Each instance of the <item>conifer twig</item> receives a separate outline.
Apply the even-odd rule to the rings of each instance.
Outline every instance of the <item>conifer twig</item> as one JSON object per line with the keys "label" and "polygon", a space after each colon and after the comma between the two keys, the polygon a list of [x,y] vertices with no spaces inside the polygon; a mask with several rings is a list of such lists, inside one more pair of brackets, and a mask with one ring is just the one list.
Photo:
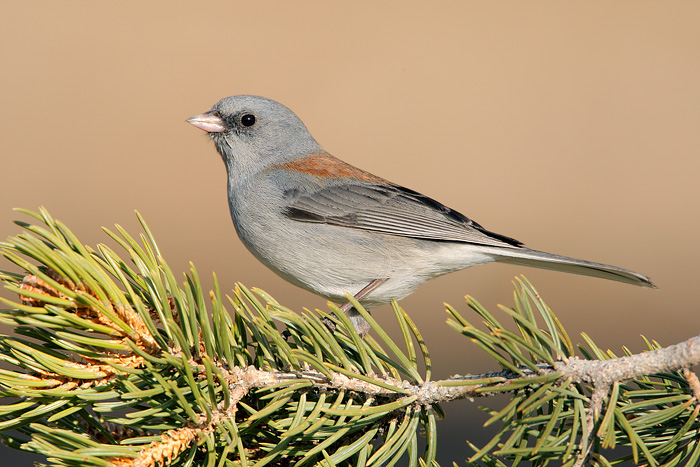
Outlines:
{"label": "conifer twig", "polygon": [[697,374],[686,367],[687,368],[683,368],[683,373],[685,377],[689,384],[691,390],[694,396],[696,404],[700,404],[700,381],[698,378]]}
{"label": "conifer twig", "polygon": [[575,357],[570,358],[567,362],[559,362],[554,367],[566,377],[576,382],[592,383],[596,387],[600,385],[609,385],[615,382],[633,379],[652,374],[681,370],[700,363],[700,336],[696,336],[680,343],[660,349],[608,360],[585,360]]}

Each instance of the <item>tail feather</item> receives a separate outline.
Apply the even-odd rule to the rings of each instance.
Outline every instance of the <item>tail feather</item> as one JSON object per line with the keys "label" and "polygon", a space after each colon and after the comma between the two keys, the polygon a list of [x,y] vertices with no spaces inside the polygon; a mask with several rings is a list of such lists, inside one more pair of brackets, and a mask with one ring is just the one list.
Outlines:
{"label": "tail feather", "polygon": [[614,266],[577,259],[524,248],[494,248],[491,252],[497,261],[508,263],[558,271],[612,280],[644,287],[657,288],[647,276],[625,269]]}

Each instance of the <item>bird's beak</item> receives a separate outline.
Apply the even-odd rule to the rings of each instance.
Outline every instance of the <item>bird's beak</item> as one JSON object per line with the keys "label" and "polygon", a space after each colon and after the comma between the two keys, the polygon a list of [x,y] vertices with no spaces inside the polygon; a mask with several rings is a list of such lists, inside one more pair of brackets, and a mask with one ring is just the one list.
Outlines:
{"label": "bird's beak", "polygon": [[202,114],[196,115],[186,120],[189,123],[196,127],[209,133],[217,133],[224,132],[226,128],[222,119],[219,117],[213,114],[213,111],[209,111]]}

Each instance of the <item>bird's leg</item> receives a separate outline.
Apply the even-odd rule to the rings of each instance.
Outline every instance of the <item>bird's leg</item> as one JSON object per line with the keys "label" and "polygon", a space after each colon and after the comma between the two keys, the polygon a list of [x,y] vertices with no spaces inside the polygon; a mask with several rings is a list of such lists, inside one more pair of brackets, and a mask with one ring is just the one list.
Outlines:
{"label": "bird's leg", "polygon": [[[359,301],[365,297],[373,290],[388,280],[388,278],[384,278],[382,279],[375,279],[357,293],[352,297]],[[353,307],[352,303],[348,301],[340,307],[341,311],[347,312]]]}
{"label": "bird's leg", "polygon": [[[361,338],[364,338],[368,333],[370,329],[370,325],[354,307],[351,302],[347,302],[339,308],[346,313],[356,331],[357,331]],[[353,296],[358,301],[365,297],[373,290],[388,280],[388,278],[381,279],[376,279],[372,281]]]}

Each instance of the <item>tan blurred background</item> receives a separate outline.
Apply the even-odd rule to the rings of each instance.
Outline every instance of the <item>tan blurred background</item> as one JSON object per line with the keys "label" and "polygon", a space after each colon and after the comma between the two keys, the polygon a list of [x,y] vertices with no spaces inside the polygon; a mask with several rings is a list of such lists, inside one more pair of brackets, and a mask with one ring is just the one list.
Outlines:
{"label": "tan blurred background", "polygon": [[[10,208],[46,206],[90,245],[106,240],[99,227],[119,223],[136,233],[135,208],[146,217],[174,271],[185,271],[191,259],[204,276],[215,270],[225,290],[237,281],[263,288],[292,309],[325,306],[322,299],[287,284],[256,261],[236,238],[227,210],[224,166],[206,136],[183,120],[208,109],[221,97],[241,93],[262,95],[281,101],[296,112],[326,150],[356,165],[431,196],[477,220],[488,229],[517,238],[533,248],[626,267],[650,275],[660,290],[649,290],[601,280],[502,265],[481,266],[432,281],[402,303],[424,332],[440,377],[496,368],[445,324],[444,300],[464,310],[464,294],[474,295],[489,308],[512,302],[511,278],[524,272],[574,336],[585,330],[604,348],[642,350],[640,333],[669,345],[699,333],[698,269],[700,142],[700,4],[691,1],[553,2],[404,2],[277,2],[4,2],[0,22],[0,153],[2,172],[0,239],[20,231],[11,221],[21,217]],[[448,418],[441,426],[440,462],[461,461],[469,455],[464,439],[480,440],[475,404],[461,402],[447,405]],[[391,311],[379,308],[374,314],[391,328]]]}

